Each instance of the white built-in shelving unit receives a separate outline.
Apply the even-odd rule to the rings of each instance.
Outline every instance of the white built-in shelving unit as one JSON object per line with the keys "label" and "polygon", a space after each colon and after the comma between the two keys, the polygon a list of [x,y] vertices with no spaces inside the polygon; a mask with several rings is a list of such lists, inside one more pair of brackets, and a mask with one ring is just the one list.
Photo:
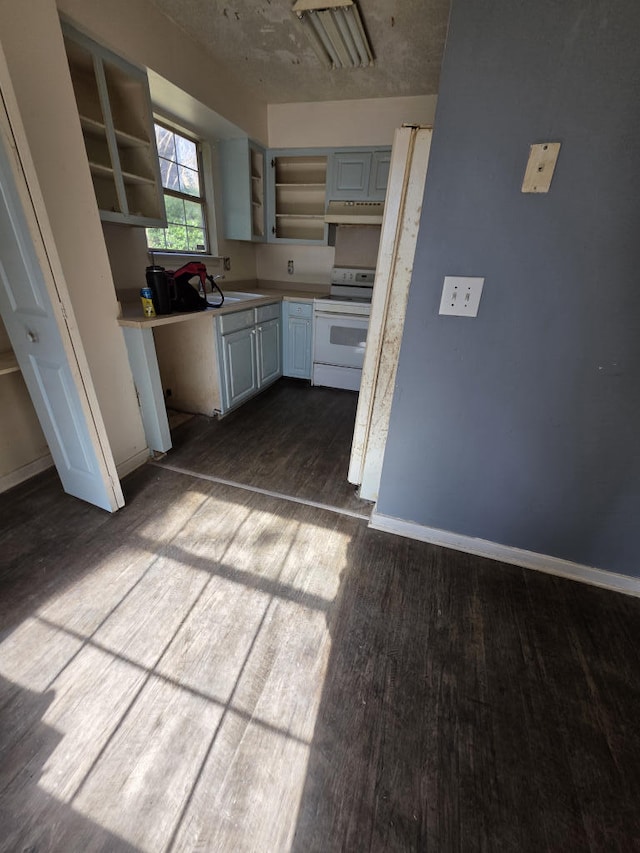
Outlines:
{"label": "white built-in shelving unit", "polygon": [[83,35],[64,24],[65,46],[98,207],[102,220],[149,226],[165,226],[166,221],[147,76],[144,71],[131,65]]}

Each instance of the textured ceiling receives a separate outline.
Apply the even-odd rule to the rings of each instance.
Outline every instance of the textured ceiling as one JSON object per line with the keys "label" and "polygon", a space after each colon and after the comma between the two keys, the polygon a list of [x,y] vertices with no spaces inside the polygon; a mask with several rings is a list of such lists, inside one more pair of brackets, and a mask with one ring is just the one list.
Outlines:
{"label": "textured ceiling", "polygon": [[238,79],[250,87],[261,100],[270,103],[279,103],[436,94],[447,26],[450,0],[359,0],[359,7],[376,58],[375,67],[332,70],[321,65],[291,10],[294,0],[151,0],[155,5],[195,40],[199,42]]}

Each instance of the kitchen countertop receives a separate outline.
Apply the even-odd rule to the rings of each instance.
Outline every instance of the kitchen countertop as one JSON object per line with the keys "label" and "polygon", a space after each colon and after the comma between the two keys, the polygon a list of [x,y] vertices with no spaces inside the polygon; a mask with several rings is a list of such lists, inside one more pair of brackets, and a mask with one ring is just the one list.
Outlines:
{"label": "kitchen countertop", "polygon": [[328,294],[328,288],[320,285],[313,289],[302,287],[298,290],[295,282],[287,283],[287,287],[278,286],[270,287],[266,286],[266,282],[259,285],[252,285],[242,282],[229,282],[227,289],[233,292],[265,293],[256,298],[225,304],[220,308],[211,308],[202,311],[186,312],[180,312],[148,318],[143,316],[141,303],[139,298],[135,301],[122,301],[122,314],[118,319],[119,325],[125,327],[146,328],[193,320],[197,318],[206,318],[235,312],[276,301],[293,301],[311,303],[316,298]]}

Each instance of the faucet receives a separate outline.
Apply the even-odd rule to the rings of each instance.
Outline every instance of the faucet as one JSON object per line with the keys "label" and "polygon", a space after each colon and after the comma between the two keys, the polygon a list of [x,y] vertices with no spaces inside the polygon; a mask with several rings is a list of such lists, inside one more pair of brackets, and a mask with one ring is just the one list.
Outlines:
{"label": "faucet", "polygon": [[225,279],[225,275],[223,274],[215,274],[217,275],[207,276],[207,277],[211,283],[212,287],[211,288],[212,293],[213,293],[214,285],[216,281]]}

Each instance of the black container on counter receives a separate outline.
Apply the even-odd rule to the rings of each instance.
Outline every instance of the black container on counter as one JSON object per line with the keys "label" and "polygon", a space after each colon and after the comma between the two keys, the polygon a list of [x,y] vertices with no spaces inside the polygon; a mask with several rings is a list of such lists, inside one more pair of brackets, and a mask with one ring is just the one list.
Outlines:
{"label": "black container on counter", "polygon": [[153,265],[146,268],[146,279],[148,287],[151,289],[154,308],[157,315],[168,314],[172,313],[172,308],[169,281],[164,267]]}

